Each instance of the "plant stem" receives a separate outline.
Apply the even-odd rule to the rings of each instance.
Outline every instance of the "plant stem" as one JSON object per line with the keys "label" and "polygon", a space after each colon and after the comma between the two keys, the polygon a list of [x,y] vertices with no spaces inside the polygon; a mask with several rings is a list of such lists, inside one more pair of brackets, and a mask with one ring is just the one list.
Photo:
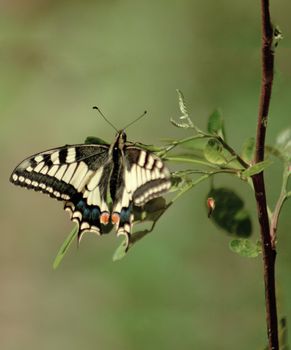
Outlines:
{"label": "plant stem", "polygon": [[287,188],[289,173],[289,167],[287,163],[284,168],[281,192],[277,202],[273,213],[271,217],[270,233],[271,237],[272,247],[275,248],[276,242],[276,237],[278,222],[281,210],[285,201],[287,198]]}
{"label": "plant stem", "polygon": [[229,153],[241,164],[243,168],[247,169],[249,166],[234,150],[231,146],[229,146],[219,135],[217,138],[218,140]]}
{"label": "plant stem", "polygon": [[[262,243],[264,270],[265,294],[266,312],[267,330],[270,350],[279,350],[278,335],[277,309],[276,304],[275,277],[275,266],[276,252],[275,247],[272,246],[269,221],[268,217],[266,195],[264,179],[264,172],[255,175],[252,177],[257,205],[258,220],[260,227],[260,232]],[[259,109],[257,125],[256,146],[255,155],[255,164],[264,160],[265,142],[265,136],[266,132],[269,108],[272,89],[274,61],[274,53],[272,49],[273,35],[273,29],[270,18],[269,4],[269,0],[261,0],[262,34],[262,69],[261,92],[259,105]]]}

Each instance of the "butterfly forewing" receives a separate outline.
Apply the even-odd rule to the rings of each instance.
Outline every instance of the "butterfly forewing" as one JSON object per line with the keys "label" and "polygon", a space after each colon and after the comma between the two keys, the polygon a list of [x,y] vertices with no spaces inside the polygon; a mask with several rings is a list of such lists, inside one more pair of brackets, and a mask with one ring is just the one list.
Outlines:
{"label": "butterfly forewing", "polygon": [[66,146],[45,151],[32,156],[26,159],[15,168],[9,180],[17,185],[33,189],[37,191],[48,193],[50,196],[60,200],[68,200],[77,192],[81,192],[86,184],[87,185],[94,174],[102,165],[108,157],[108,147],[104,146],[90,145],[75,145],[71,146]]}

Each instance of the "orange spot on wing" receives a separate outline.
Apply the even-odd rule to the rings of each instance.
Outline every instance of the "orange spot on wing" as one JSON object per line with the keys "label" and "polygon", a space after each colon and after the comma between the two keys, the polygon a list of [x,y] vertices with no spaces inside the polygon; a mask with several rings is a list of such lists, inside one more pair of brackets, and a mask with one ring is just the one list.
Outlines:
{"label": "orange spot on wing", "polygon": [[100,216],[100,220],[101,224],[107,225],[109,222],[109,220],[110,216],[108,212],[103,212]]}
{"label": "orange spot on wing", "polygon": [[120,215],[118,213],[114,213],[111,215],[111,219],[112,223],[118,225],[120,220]]}

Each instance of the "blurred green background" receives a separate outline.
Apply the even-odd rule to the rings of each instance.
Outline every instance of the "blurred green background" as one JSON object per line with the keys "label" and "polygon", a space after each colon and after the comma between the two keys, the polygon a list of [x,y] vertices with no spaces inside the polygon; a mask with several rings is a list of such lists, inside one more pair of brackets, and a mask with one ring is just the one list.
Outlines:
{"label": "blurred green background", "polygon": [[[52,271],[52,262],[59,247],[73,226],[59,204],[46,196],[12,186],[8,181],[11,171],[26,156],[52,147],[83,142],[86,136],[93,135],[111,141],[115,132],[90,108],[97,104],[116,126],[122,127],[147,109],[150,115],[127,130],[129,140],[156,144],[164,137],[184,137],[190,135],[187,131],[174,128],[168,121],[179,114],[175,89],[180,88],[185,95],[192,117],[201,128],[205,128],[208,115],[217,107],[222,108],[229,142],[239,151],[245,138],[255,135],[260,81],[260,1],[215,0],[204,2],[193,0],[142,1],[126,0],[89,1],[2,0],[0,6],[0,57],[1,183],[0,348],[4,350],[105,349],[262,349],[266,343],[266,333],[261,259],[246,259],[232,253],[228,247],[229,238],[208,220],[205,209],[205,197],[210,183],[205,183],[182,197],[161,219],[154,232],[136,245],[122,261],[113,264],[111,257],[119,242],[113,234],[100,238],[87,234],[78,251],[74,244],[57,271]],[[276,55],[276,75],[269,121],[268,142],[272,143],[279,131],[290,125],[291,104],[290,23],[291,2],[287,0],[272,1],[273,21],[280,26],[285,38],[281,43]],[[277,273],[280,316],[286,315],[291,321],[291,267],[290,202],[283,209],[279,230]],[[215,179],[215,185],[228,185],[243,197],[255,219],[255,206],[252,194],[246,185],[225,176]],[[266,171],[269,202],[273,205],[280,187],[280,167],[273,166]]]}

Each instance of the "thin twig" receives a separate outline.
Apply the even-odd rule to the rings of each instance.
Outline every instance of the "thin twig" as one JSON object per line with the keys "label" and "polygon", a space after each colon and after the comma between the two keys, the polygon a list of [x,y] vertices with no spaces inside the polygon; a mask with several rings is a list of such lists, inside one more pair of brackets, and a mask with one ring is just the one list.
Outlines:
{"label": "thin twig", "polygon": [[243,168],[247,169],[249,166],[236,152],[231,146],[224,141],[222,137],[218,136],[217,137],[218,140],[228,152],[241,164]]}
{"label": "thin twig", "polygon": [[[269,346],[269,350],[279,350],[278,335],[277,313],[275,285],[275,267],[276,249],[272,247],[265,189],[264,176],[262,172],[252,177],[255,193],[262,245],[264,266],[265,298],[266,308],[266,316]],[[269,0],[261,0],[262,32],[262,72],[261,91],[258,117],[256,143],[255,158],[255,164],[264,160],[265,143],[265,139],[270,101],[272,89],[274,61],[274,53],[272,49],[273,33],[273,29],[270,18],[269,4]]]}
{"label": "thin twig", "polygon": [[289,168],[287,163],[283,172],[283,177],[281,190],[280,195],[275,206],[275,208],[271,218],[270,232],[271,238],[272,246],[274,249],[276,244],[277,232],[278,222],[280,214],[282,207],[288,196],[287,191],[287,187],[289,175]]}

